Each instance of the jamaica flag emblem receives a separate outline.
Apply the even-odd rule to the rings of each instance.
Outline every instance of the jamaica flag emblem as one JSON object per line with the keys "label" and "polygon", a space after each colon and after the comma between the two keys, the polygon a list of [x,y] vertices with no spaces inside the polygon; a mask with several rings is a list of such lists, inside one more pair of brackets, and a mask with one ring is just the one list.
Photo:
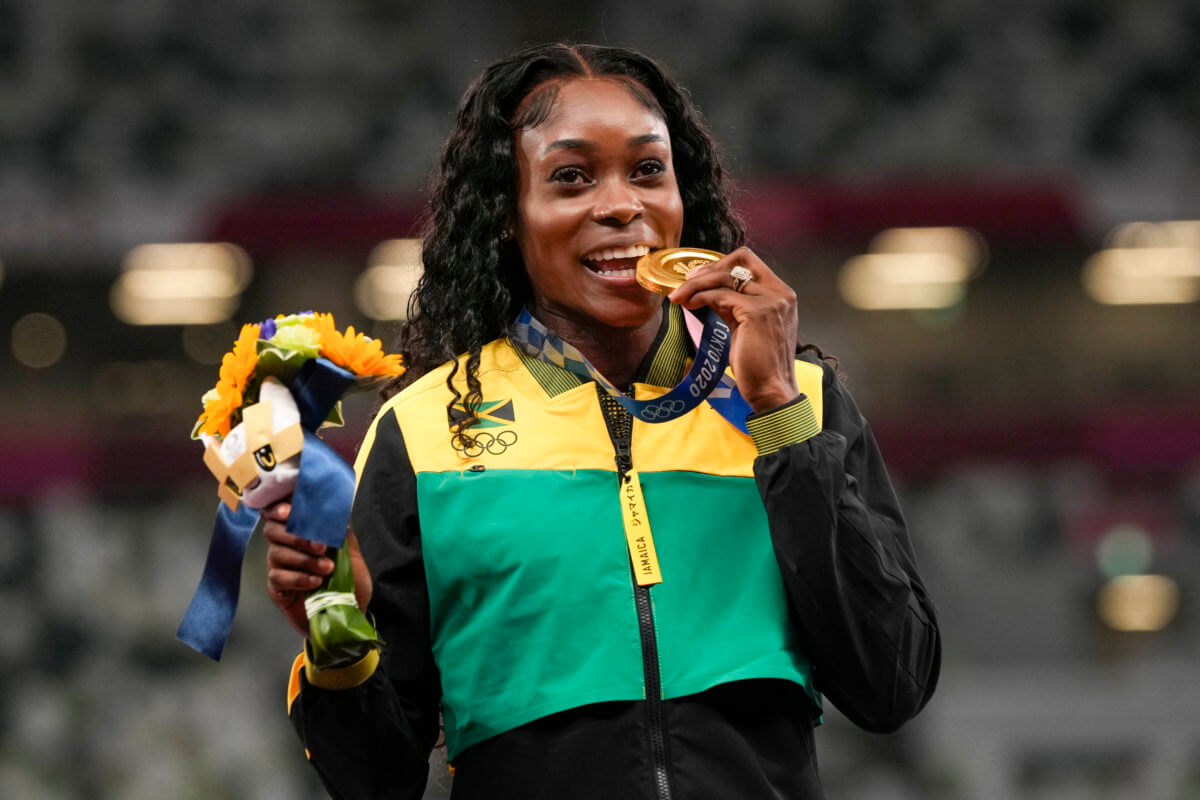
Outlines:
{"label": "jamaica flag emblem", "polygon": [[[478,421],[471,427],[479,429],[502,427],[515,423],[515,416],[511,399],[493,401],[485,401],[481,403],[477,411]],[[448,409],[448,423],[452,425],[469,417],[463,404],[458,403]]]}

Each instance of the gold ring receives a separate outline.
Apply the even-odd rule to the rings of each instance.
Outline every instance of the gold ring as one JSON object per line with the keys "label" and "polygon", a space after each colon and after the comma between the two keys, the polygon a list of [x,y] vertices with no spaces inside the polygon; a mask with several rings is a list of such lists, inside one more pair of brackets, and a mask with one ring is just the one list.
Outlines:
{"label": "gold ring", "polygon": [[733,290],[740,293],[744,291],[745,286],[752,281],[754,277],[750,270],[744,266],[738,265],[731,270],[730,274],[734,281]]}

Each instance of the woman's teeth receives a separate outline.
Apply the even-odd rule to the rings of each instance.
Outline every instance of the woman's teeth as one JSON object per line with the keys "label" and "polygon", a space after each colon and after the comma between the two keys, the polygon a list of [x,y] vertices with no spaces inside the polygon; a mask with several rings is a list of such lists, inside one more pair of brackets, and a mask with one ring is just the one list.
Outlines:
{"label": "woman's teeth", "polygon": [[617,259],[638,258],[647,254],[650,252],[650,247],[643,245],[628,246],[630,247],[606,249],[590,253],[584,256],[584,260],[594,263],[609,261]]}
{"label": "woman's teeth", "polygon": [[635,276],[635,260],[651,252],[651,247],[644,245],[634,245],[635,246],[613,248],[595,251],[584,256],[583,261],[594,272],[606,278],[622,278]]}

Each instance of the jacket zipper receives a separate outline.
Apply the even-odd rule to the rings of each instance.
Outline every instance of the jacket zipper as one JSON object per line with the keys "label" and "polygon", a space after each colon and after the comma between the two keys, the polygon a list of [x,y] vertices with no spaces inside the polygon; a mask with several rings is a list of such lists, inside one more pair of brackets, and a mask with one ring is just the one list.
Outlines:
{"label": "jacket zipper", "polygon": [[[669,762],[655,627],[650,595],[651,586],[643,586],[632,580],[641,643],[644,678],[647,728],[657,800],[672,800],[672,793],[668,767]],[[632,469],[631,439],[632,435],[632,417],[627,415],[627,422],[618,434],[611,423],[607,425],[611,440],[614,446],[619,486],[623,485],[630,479],[628,474]],[[629,414],[618,406],[622,414]],[[610,422],[606,413],[606,423]],[[631,561],[631,580],[633,566]]]}

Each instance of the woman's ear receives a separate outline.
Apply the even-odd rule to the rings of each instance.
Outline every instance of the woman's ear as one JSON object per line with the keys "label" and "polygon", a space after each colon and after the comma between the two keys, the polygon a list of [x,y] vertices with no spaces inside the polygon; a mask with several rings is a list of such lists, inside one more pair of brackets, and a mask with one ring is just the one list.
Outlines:
{"label": "woman's ear", "polygon": [[508,217],[498,233],[498,237],[500,241],[505,242],[511,241],[515,239],[518,227],[516,215],[514,214]]}

